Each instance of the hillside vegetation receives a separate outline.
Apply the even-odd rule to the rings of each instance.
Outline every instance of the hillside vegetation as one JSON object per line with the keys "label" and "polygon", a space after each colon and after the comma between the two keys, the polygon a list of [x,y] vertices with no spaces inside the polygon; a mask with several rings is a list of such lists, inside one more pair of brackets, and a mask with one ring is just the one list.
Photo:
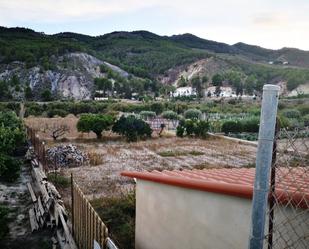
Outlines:
{"label": "hillside vegetation", "polygon": [[[131,97],[132,93],[147,94],[151,92],[156,94],[165,93],[172,90],[159,84],[173,84],[177,86],[183,72],[190,66],[201,60],[210,60],[210,63],[203,65],[204,69],[186,79],[190,85],[192,76],[209,77],[208,84],[212,83],[211,78],[215,73],[224,74],[231,72],[238,75],[238,84],[243,85],[245,89],[255,90],[259,91],[264,83],[278,83],[282,81],[287,82],[288,91],[294,89],[298,86],[309,82],[309,52],[296,49],[286,48],[278,50],[272,50],[241,43],[232,45],[203,39],[190,34],[178,35],[169,37],[156,35],[147,31],[121,32],[115,32],[95,37],[72,33],[61,33],[53,35],[48,35],[23,28],[8,28],[0,27],[0,92],[7,94],[7,100],[12,96],[16,99],[26,98],[32,94],[37,98],[50,99],[50,97],[81,98],[92,98],[96,87],[94,83],[96,77],[107,78],[123,92],[119,97]],[[98,66],[108,62],[110,66],[110,72],[98,72]],[[118,66],[117,73],[121,70],[130,77],[125,79],[112,73]],[[84,63],[91,61],[91,65],[84,71]],[[227,77],[224,82],[234,85],[231,79]],[[76,57],[77,52],[79,62],[70,58]],[[17,86],[18,78],[23,86]],[[42,89],[50,91],[43,94]],[[76,92],[80,87],[83,92]],[[214,72],[208,73],[212,67]],[[143,79],[143,83],[136,81]],[[213,62],[217,66],[213,68]],[[16,95],[18,91],[23,92]]]}

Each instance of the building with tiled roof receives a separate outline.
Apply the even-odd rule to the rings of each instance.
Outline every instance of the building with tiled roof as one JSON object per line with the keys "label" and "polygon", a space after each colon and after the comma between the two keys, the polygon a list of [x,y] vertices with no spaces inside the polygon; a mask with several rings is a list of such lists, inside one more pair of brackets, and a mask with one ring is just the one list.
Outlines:
{"label": "building with tiled roof", "polygon": [[[255,172],[255,168],[230,168],[225,169],[184,170],[143,172],[123,172],[121,175],[137,179],[136,194],[136,249],[151,249],[168,248],[186,249],[190,248],[199,249],[238,249],[247,248],[250,229],[251,205]],[[277,176],[280,181],[276,186],[276,198],[286,213],[293,212],[294,217],[295,212],[299,212],[299,219],[309,220],[308,212],[301,212],[309,207],[309,181],[304,173],[304,168],[299,167],[287,170],[283,169],[277,172]],[[280,223],[280,214],[275,221]],[[282,234],[286,231],[277,231]],[[298,195],[302,191],[302,196]]]}

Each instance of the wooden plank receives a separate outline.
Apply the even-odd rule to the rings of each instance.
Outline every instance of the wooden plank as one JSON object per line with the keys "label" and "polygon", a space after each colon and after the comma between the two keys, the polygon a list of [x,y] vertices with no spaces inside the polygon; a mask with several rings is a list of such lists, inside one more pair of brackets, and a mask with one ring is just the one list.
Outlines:
{"label": "wooden plank", "polygon": [[39,225],[38,225],[35,215],[34,210],[32,207],[29,211],[29,215],[31,230],[33,232],[39,229]]}
{"label": "wooden plank", "polygon": [[62,212],[59,212],[60,221],[61,221],[64,233],[66,240],[67,242],[68,240],[71,249],[77,249],[77,247],[74,241],[74,239],[73,239],[66,222],[65,220]]}
{"label": "wooden plank", "polygon": [[37,202],[37,199],[32,187],[31,183],[29,181],[27,184],[28,189],[30,193],[31,197],[33,203]]}
{"label": "wooden plank", "polygon": [[97,234],[96,219],[96,214],[93,208],[92,209],[93,221],[92,225],[94,230],[93,235],[93,240],[91,241],[96,240],[97,240]]}
{"label": "wooden plank", "polygon": [[43,206],[42,205],[41,198],[39,195],[38,202],[38,208],[40,213],[42,217],[46,214],[45,213]]}
{"label": "wooden plank", "polygon": [[100,240],[101,244],[101,247],[105,249],[106,247],[104,232],[105,232],[105,228],[102,222],[101,223],[100,225],[101,229],[101,242]]}
{"label": "wooden plank", "polygon": [[87,205],[87,212],[86,210],[87,214],[87,248],[91,249],[89,248],[91,248],[90,233],[91,233],[90,228],[90,220],[89,209],[90,211],[89,207],[89,203],[87,201],[86,205],[87,203],[86,207]]}

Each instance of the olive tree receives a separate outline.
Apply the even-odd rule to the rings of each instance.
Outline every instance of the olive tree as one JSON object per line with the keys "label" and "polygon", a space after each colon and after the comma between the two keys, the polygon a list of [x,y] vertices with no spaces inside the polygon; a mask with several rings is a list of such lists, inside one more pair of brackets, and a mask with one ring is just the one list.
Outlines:
{"label": "olive tree", "polygon": [[113,117],[109,115],[97,114],[82,114],[77,124],[77,130],[81,132],[91,132],[91,131],[95,133],[98,139],[102,139],[102,131],[105,130],[110,130],[110,127],[113,125],[114,121]]}

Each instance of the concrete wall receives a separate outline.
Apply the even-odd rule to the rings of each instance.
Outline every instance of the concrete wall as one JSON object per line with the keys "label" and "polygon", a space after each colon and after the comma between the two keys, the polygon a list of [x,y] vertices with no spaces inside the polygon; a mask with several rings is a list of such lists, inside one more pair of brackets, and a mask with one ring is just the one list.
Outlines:
{"label": "concrete wall", "polygon": [[[249,235],[251,214],[251,200],[247,199],[195,190],[140,180],[137,181],[136,204],[136,249],[247,249]],[[297,216],[299,220],[309,219],[309,213],[302,210],[303,215]],[[295,210],[291,212],[291,210],[285,209],[285,214],[291,213],[295,215]],[[284,212],[278,212],[279,215]],[[274,248],[283,248],[281,246]],[[303,233],[302,229],[299,234]],[[281,229],[285,229],[284,225]],[[279,217],[278,222],[281,222]]]}

